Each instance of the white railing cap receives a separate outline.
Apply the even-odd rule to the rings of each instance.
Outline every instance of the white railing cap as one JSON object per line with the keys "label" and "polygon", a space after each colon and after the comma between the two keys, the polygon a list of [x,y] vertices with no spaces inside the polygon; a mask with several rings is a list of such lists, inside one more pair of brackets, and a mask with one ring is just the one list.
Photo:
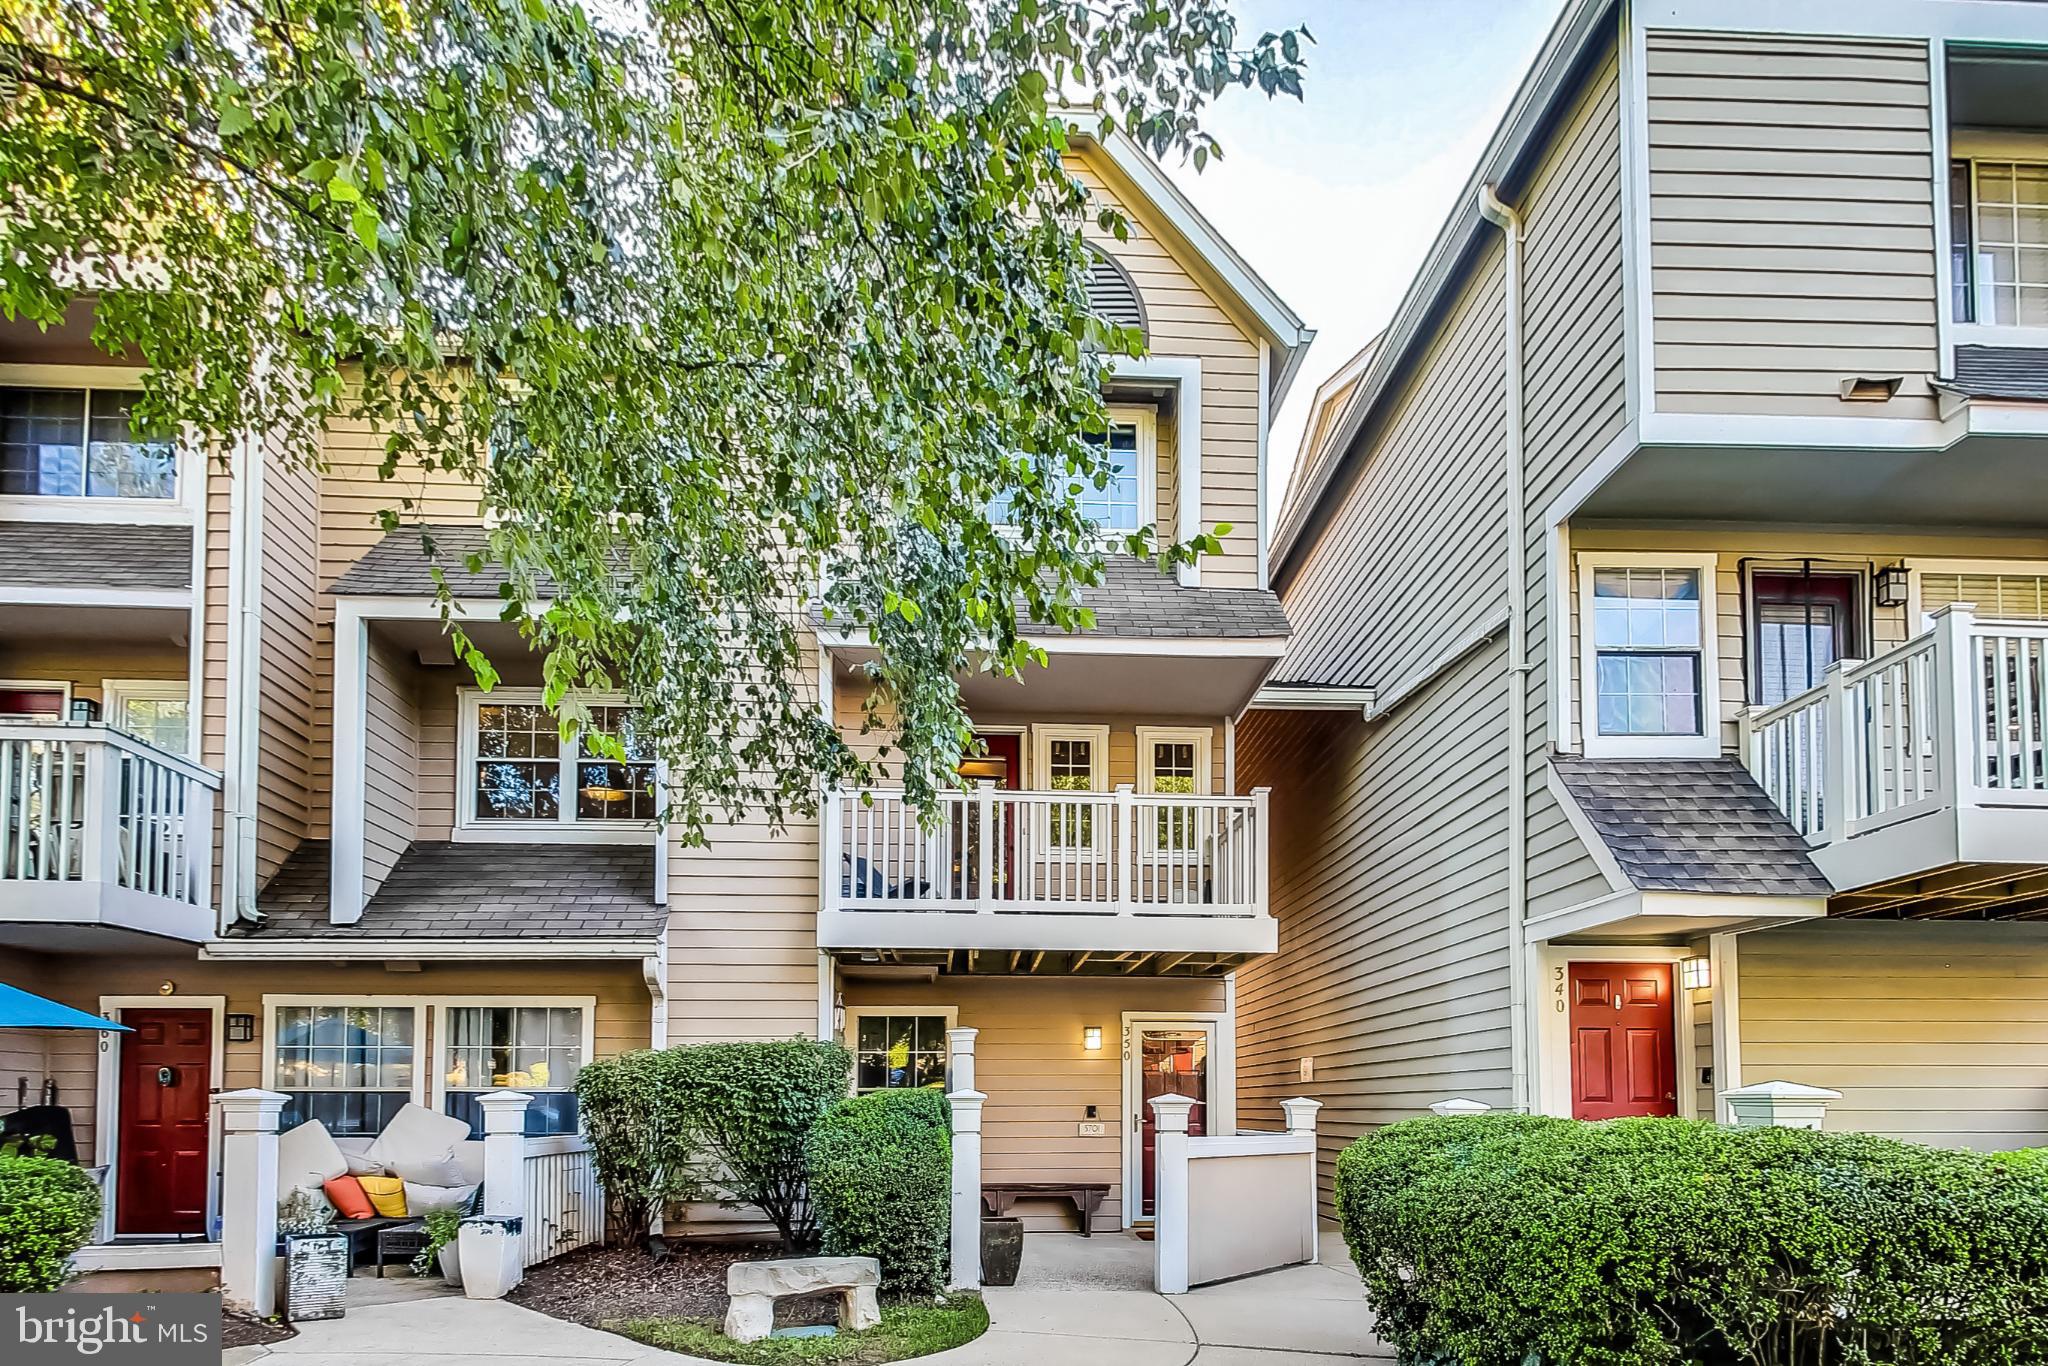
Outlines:
{"label": "white railing cap", "polygon": [[102,744],[159,764],[208,787],[218,790],[222,785],[222,775],[181,755],[165,750],[105,722],[74,722],[60,719],[0,717],[0,739],[19,739],[53,741],[77,744]]}
{"label": "white railing cap", "polygon": [[1844,1093],[1826,1088],[1779,1080],[1760,1083],[1722,1092],[1723,1099],[1820,1100],[1840,1100]]}

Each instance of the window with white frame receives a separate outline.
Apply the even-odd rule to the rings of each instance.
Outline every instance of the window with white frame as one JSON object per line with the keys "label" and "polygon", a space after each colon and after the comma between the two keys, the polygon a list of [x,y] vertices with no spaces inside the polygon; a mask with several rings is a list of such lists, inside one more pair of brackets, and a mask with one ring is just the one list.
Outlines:
{"label": "window with white frame", "polygon": [[176,497],[177,449],[169,433],[135,433],[131,423],[140,392],[110,389],[0,386],[0,495],[168,500]]}
{"label": "window with white frame", "polygon": [[[1150,409],[1112,405],[1104,432],[1085,434],[1084,439],[1103,453],[1108,467],[1104,482],[1099,488],[1092,479],[1071,479],[1069,488],[1083,516],[1105,532],[1130,533],[1155,521],[1151,493],[1157,478],[1156,420]],[[990,501],[988,512],[991,523],[1004,526],[1010,522],[1010,497],[1004,494]]]}
{"label": "window with white frame", "polygon": [[[654,757],[651,744],[634,730],[635,709],[617,701],[590,706],[591,726],[564,742],[556,714],[543,704],[537,689],[465,693],[463,749],[466,756],[465,812],[471,828],[502,827],[644,825],[659,819],[659,804],[654,788]],[[600,734],[616,739],[623,748],[624,760],[607,756],[594,736]]]}
{"label": "window with white frame", "polygon": [[156,747],[177,754],[189,754],[189,691],[182,681],[106,680],[103,686],[103,721]]}
{"label": "window with white frame", "polygon": [[272,1005],[268,1086],[288,1096],[280,1127],[287,1129],[310,1120],[320,1120],[336,1136],[374,1136],[415,1093],[415,1066],[419,1021],[416,1005],[333,1000]]}
{"label": "window with white frame", "polygon": [[513,1089],[533,1096],[526,1110],[526,1133],[535,1135],[575,1133],[579,1110],[573,1088],[590,1049],[590,1014],[586,1005],[553,1003],[467,1004],[442,1004],[437,1023],[438,1052],[441,1058],[441,1109],[470,1124],[473,1136],[482,1136],[482,1110],[476,1098],[492,1090]]}
{"label": "window with white frame", "polygon": [[1956,321],[1995,326],[2048,328],[2048,160],[1956,159],[1951,166],[1951,280]]}
{"label": "window with white frame", "polygon": [[1586,556],[1580,558],[1583,726],[1588,753],[1689,754],[1718,751],[1718,709],[1714,690],[1713,557]]}
{"label": "window with white frame", "polygon": [[[1047,792],[1100,792],[1104,785],[1108,749],[1107,727],[1046,727],[1034,730],[1034,771]],[[1104,832],[1097,824],[1095,805],[1091,803],[1054,804],[1047,810],[1044,838],[1049,849],[1093,849]]]}
{"label": "window with white frame", "polygon": [[946,1032],[953,1027],[958,1014],[951,1008],[927,1007],[874,1007],[849,1009],[847,1019],[848,1041],[854,1054],[854,1090],[858,1094],[887,1089],[945,1088],[949,1046]]}
{"label": "window with white frame", "polygon": [[[1140,791],[1160,795],[1199,795],[1208,793],[1210,769],[1210,733],[1205,729],[1141,727],[1137,729]],[[1199,820],[1193,807],[1160,804],[1144,827],[1146,849],[1177,854],[1195,853]]]}

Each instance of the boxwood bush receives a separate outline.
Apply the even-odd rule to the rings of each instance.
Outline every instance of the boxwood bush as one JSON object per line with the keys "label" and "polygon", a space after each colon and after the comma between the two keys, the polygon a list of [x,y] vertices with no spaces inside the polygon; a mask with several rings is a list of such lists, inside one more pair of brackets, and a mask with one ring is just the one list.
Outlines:
{"label": "boxwood bush", "polygon": [[673,1075],[681,1062],[682,1050],[635,1050],[590,1062],[581,1068],[575,1083],[581,1126],[591,1145],[593,1161],[607,1201],[607,1236],[615,1244],[644,1244],[655,1218],[671,1203],[699,1196],[700,1150],[682,1106],[683,1089]]}
{"label": "boxwood bush", "polygon": [[68,1258],[89,1240],[100,1216],[101,1200],[97,1186],[84,1170],[68,1162],[35,1155],[0,1155],[0,1293],[38,1293],[56,1290],[68,1276]]}
{"label": "boxwood bush", "polygon": [[1911,1145],[1870,1136],[1647,1119],[1593,1124],[1523,1116],[1418,1119],[1395,1124],[1353,1144],[1338,1159],[1335,1204],[1382,1334],[1406,1360],[1467,1366],[1723,1366],[2004,1366],[2048,1362],[2048,1176],[2040,1163]]}
{"label": "boxwood bush", "polygon": [[943,1095],[931,1089],[895,1089],[843,1099],[819,1121],[808,1140],[812,1198],[819,1214],[824,1251],[831,1255],[877,1257],[886,1288],[906,1293],[939,1291],[946,1279],[950,1210],[951,1158],[949,1107]]}

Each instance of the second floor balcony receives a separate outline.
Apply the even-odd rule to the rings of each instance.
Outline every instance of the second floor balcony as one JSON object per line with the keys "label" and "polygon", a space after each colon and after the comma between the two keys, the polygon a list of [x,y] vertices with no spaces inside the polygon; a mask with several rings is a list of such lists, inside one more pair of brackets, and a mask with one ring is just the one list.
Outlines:
{"label": "second floor balcony", "polygon": [[1135,792],[1027,791],[986,786],[940,795],[936,811],[923,816],[895,791],[833,792],[827,799],[822,821],[820,947],[830,951],[1004,951],[1024,955],[1057,954],[1062,965],[1078,970],[1089,955],[1162,971],[1192,960],[1219,966],[1277,948],[1277,923],[1269,913],[1268,793],[1219,796]]}
{"label": "second floor balcony", "polygon": [[209,938],[215,927],[212,893],[215,801],[222,779],[213,772],[108,725],[0,719],[0,926],[11,943],[34,947],[87,935],[143,934],[197,942]]}
{"label": "second floor balcony", "polygon": [[1829,669],[1823,685],[1741,718],[1744,761],[1774,802],[1812,846],[1814,861],[1839,892],[1836,909],[1851,913],[2010,914],[2048,887],[2038,887],[2048,837],[2048,623],[1980,619],[1964,604],[1936,613],[1932,629],[1869,661],[1844,660]]}

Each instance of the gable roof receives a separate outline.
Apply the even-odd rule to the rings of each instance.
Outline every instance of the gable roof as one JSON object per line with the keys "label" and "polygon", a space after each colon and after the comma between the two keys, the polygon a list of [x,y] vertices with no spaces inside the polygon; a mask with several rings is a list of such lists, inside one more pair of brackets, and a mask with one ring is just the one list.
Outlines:
{"label": "gable roof", "polygon": [[1785,896],[1827,896],[1834,890],[1812,861],[1806,843],[1741,764],[1732,758],[1618,760],[1555,756],[1549,761],[1571,799],[1631,885],[1640,890]]}

